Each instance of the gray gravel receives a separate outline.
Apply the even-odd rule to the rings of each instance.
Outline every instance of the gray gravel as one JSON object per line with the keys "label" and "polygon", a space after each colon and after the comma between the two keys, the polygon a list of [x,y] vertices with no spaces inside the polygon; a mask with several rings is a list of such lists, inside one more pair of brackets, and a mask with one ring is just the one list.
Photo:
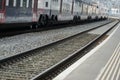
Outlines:
{"label": "gray gravel", "polygon": [[55,44],[57,45],[50,46],[46,48],[39,50],[37,50],[33,53],[36,53],[30,57],[24,59],[20,61],[16,62],[15,63],[10,65],[4,66],[1,68],[0,69],[0,80],[28,80],[37,75],[41,72],[55,64],[71,54],[77,50],[85,45],[98,36],[99,35],[91,34],[83,34],[81,35],[80,35],[69,40],[67,40],[61,43]]}
{"label": "gray gravel", "polygon": [[60,40],[66,37],[68,37],[72,35],[74,35],[83,31],[97,26],[105,23],[109,22],[109,19],[108,21],[104,21],[92,23],[78,26],[74,27],[70,27],[59,29],[52,30],[46,31],[38,32],[23,34],[15,36],[3,38],[0,39],[0,59],[2,59],[6,57],[12,56],[13,55],[22,53],[28,51],[32,49],[39,48],[37,47],[43,46],[47,44],[51,43],[55,41]]}

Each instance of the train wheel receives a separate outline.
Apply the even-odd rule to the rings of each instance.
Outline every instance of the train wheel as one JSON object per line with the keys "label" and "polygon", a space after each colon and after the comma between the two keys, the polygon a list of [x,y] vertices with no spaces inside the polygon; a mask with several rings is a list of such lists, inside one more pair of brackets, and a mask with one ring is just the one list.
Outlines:
{"label": "train wheel", "polygon": [[57,16],[53,15],[51,17],[51,24],[55,24],[58,20]]}
{"label": "train wheel", "polygon": [[102,20],[104,18],[101,16],[100,20]]}
{"label": "train wheel", "polygon": [[40,26],[44,26],[47,25],[48,21],[48,20],[47,16],[43,15],[42,15],[39,20],[39,24]]}
{"label": "train wheel", "polygon": [[51,24],[54,24],[55,19],[53,14],[51,17]]}
{"label": "train wheel", "polygon": [[38,25],[36,24],[32,24],[31,26],[30,24],[30,29],[37,29],[38,27]]}
{"label": "train wheel", "polygon": [[81,17],[79,15],[78,17],[78,21],[81,21]]}
{"label": "train wheel", "polygon": [[96,15],[95,20],[98,20],[98,16],[97,17]]}
{"label": "train wheel", "polygon": [[73,21],[73,23],[76,23],[77,21],[77,16],[74,16]]}
{"label": "train wheel", "polygon": [[89,22],[91,20],[91,16],[88,16],[87,20],[88,19]]}
{"label": "train wheel", "polygon": [[59,17],[55,16],[55,20],[57,23],[58,19],[58,18]]}
{"label": "train wheel", "polygon": [[32,25],[32,29],[37,29],[38,27],[38,25],[34,24]]}
{"label": "train wheel", "polygon": [[34,28],[32,27],[34,26],[30,25],[30,29]]}
{"label": "train wheel", "polygon": [[52,21],[55,22],[59,19],[56,18],[58,17],[54,15],[52,17]]}

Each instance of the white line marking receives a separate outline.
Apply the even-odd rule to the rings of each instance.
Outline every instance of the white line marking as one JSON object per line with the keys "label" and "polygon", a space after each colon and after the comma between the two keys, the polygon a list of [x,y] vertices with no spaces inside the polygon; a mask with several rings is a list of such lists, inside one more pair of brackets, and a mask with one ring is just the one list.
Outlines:
{"label": "white line marking", "polygon": [[111,80],[114,80],[115,77],[118,69],[119,72],[120,64],[120,60],[119,56],[120,58],[120,54],[119,52],[118,63],[113,74],[111,78]]}
{"label": "white line marking", "polygon": [[[117,67],[116,67],[116,65],[119,65],[117,63],[119,59],[119,56],[120,56],[119,52],[120,52],[120,42],[119,45],[117,47],[114,52],[113,54],[105,66],[101,73],[100,73],[99,77],[97,78],[97,80],[109,80],[109,78],[111,77],[111,74],[113,79],[115,73],[113,73],[113,75],[112,75],[113,70],[115,69],[116,70]],[[111,79],[111,80],[113,80]],[[116,68],[115,68],[116,67]],[[115,71],[116,72],[116,71]],[[106,79],[105,79],[106,78]]]}
{"label": "white line marking", "polygon": [[[111,63],[110,65],[107,66],[110,66],[110,68],[108,68],[109,71],[107,73],[109,75],[107,77],[106,80],[109,80],[110,76],[112,75],[112,72],[113,72],[117,64],[117,61],[119,60],[119,50],[120,50],[120,42],[118,46],[117,52],[112,53],[115,54],[114,58],[112,60],[110,63]],[[109,72],[110,71],[110,72]]]}

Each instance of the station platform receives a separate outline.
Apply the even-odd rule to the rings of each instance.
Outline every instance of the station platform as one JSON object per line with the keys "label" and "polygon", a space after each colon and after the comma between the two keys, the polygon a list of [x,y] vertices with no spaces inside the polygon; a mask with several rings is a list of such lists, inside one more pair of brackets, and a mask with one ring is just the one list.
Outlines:
{"label": "station platform", "polygon": [[80,59],[75,63],[68,68],[52,80],[120,80],[120,24],[117,25],[117,26],[107,39],[102,42],[102,43],[92,50],[87,54]]}

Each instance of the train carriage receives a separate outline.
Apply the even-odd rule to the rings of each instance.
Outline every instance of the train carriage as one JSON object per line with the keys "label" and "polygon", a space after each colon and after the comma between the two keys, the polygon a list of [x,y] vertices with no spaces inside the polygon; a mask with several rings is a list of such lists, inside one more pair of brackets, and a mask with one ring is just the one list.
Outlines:
{"label": "train carriage", "polygon": [[[10,26],[11,25],[12,27],[17,25],[21,27],[21,25],[33,25],[34,27],[33,23],[35,23],[35,25],[39,25],[42,26],[46,25],[50,22],[55,23],[55,22],[66,21],[64,22],[68,21],[79,22],[77,21],[88,19],[93,19],[97,17],[99,13],[99,10],[97,11],[98,8],[95,6],[89,3],[79,0],[0,0],[0,27],[7,28],[6,25]],[[102,12],[102,13],[106,14],[103,12]]]}
{"label": "train carriage", "polygon": [[79,19],[84,20],[88,19],[87,20],[95,19],[98,17],[97,13],[98,7],[92,4],[79,0],[74,0],[74,11],[72,12],[74,12],[73,16],[76,17],[77,15],[78,19],[77,17],[78,21]]}
{"label": "train carriage", "polygon": [[32,20],[34,20],[33,11],[34,8],[33,5],[34,7],[33,0],[0,0],[0,5],[1,3],[0,7],[1,5],[0,13],[1,17],[0,15],[0,28],[3,29],[8,29],[14,27],[18,26],[16,27],[22,27],[21,25],[25,26],[30,25],[32,25],[34,21]]}

